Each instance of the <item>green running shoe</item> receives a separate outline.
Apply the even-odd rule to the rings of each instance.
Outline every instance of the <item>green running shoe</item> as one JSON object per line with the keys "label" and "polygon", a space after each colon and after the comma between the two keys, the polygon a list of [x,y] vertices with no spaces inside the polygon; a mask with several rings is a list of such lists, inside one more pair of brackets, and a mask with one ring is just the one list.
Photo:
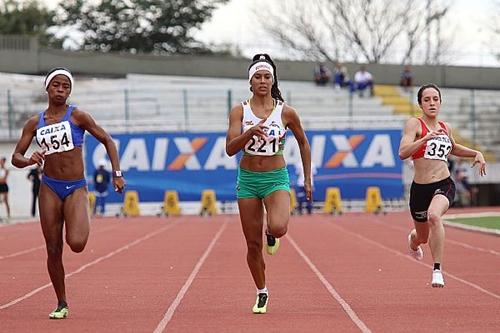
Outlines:
{"label": "green running shoe", "polygon": [[254,314],[265,314],[267,311],[268,298],[269,298],[267,293],[259,293],[257,296],[256,302],[252,310]]}
{"label": "green running shoe", "polygon": [[278,251],[280,244],[280,242],[279,238],[275,238],[275,237],[271,235],[266,233],[267,242],[266,251],[269,255],[273,255]]}
{"label": "green running shoe", "polygon": [[58,307],[53,311],[49,314],[49,319],[62,319],[66,318],[69,314],[69,309],[67,304],[63,304],[65,305],[58,305]]}

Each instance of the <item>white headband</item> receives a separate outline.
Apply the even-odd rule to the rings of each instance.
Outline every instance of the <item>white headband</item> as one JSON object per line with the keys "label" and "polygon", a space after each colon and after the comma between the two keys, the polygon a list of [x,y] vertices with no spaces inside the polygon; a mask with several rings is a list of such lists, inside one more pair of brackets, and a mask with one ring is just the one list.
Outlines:
{"label": "white headband", "polygon": [[69,78],[71,85],[71,90],[73,90],[74,85],[74,81],[72,76],[70,72],[64,69],[57,69],[48,75],[45,80],[45,89],[47,89],[51,81],[55,76],[59,75],[63,75]]}
{"label": "white headband", "polygon": [[249,78],[248,76],[249,82],[250,82],[252,78],[257,71],[262,71],[260,70],[266,71],[270,73],[273,79],[273,83],[274,81],[274,71],[272,65],[267,62],[263,61],[259,61],[250,67],[249,72]]}

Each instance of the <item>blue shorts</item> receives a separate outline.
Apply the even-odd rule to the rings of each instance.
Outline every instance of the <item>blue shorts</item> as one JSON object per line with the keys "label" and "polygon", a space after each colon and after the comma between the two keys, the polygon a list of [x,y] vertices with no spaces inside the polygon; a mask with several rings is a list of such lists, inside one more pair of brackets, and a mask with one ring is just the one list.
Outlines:
{"label": "blue shorts", "polygon": [[64,180],[59,180],[51,178],[43,174],[42,177],[42,183],[46,184],[63,202],[66,197],[70,195],[77,189],[86,186],[86,182],[85,178],[78,180],[70,180],[72,181]]}

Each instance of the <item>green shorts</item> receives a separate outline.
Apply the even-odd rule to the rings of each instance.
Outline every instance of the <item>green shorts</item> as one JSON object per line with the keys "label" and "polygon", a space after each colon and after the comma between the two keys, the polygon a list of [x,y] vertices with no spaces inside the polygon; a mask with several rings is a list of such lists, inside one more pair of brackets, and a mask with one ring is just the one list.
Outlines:
{"label": "green shorts", "polygon": [[238,168],[237,187],[237,199],[248,198],[263,198],[278,190],[284,190],[290,192],[290,185],[288,171],[286,167],[266,172],[256,172]]}

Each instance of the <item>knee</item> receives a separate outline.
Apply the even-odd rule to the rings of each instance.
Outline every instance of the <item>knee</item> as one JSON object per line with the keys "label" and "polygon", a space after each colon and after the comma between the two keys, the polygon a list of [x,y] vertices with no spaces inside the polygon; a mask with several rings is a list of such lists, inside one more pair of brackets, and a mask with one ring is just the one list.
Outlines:
{"label": "knee", "polygon": [[248,241],[247,242],[247,250],[248,256],[254,257],[260,254],[262,250],[263,244],[262,246],[262,241],[258,241],[250,240]]}
{"label": "knee", "polygon": [[434,228],[440,226],[441,222],[441,217],[440,215],[435,213],[436,212],[429,211],[428,214],[428,220],[429,226],[430,228]]}
{"label": "knee", "polygon": [[80,240],[68,240],[68,242],[67,242],[73,252],[78,253],[82,252],[84,249],[86,245],[86,240],[82,239]]}
{"label": "knee", "polygon": [[62,244],[58,243],[57,244],[47,243],[46,246],[47,254],[49,258],[57,259],[58,258],[62,257]]}
{"label": "knee", "polygon": [[281,225],[279,225],[271,227],[268,228],[268,233],[269,233],[274,236],[274,237],[279,238],[283,237],[287,232],[287,225],[285,224]]}

